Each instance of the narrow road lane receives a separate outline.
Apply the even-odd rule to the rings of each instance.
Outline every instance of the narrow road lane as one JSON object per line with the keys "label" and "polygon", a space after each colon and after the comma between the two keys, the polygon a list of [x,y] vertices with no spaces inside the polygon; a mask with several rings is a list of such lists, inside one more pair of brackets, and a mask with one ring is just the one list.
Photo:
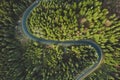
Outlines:
{"label": "narrow road lane", "polygon": [[80,45],[85,44],[90,45],[95,48],[95,49],[97,52],[98,56],[97,63],[96,63],[93,65],[92,65],[88,68],[83,71],[82,72],[82,73],[77,76],[76,79],[77,80],[82,80],[86,77],[91,73],[97,69],[100,65],[103,58],[102,50],[101,49],[96,43],[91,40],[83,40],[73,41],[75,40],[71,41],[73,40],[69,41],[62,41],[48,40],[41,38],[37,38],[37,37],[32,35],[28,28],[26,22],[27,24],[27,20],[31,12],[38,4],[40,0],[36,0],[33,4],[28,7],[24,13],[22,19],[22,28],[24,32],[26,35],[27,36],[31,39],[35,41],[40,42],[40,43],[49,45],[54,44],[64,46]]}

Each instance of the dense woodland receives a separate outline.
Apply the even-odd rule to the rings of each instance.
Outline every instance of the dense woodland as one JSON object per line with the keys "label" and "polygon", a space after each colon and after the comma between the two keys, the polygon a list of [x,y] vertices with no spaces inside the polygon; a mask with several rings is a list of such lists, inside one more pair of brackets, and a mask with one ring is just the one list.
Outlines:
{"label": "dense woodland", "polygon": [[[18,22],[21,18],[25,9],[35,0],[11,0],[9,1],[5,0],[1,0],[0,3],[0,79],[3,80],[57,80],[55,79],[62,80],[74,80],[73,77],[75,77],[77,73],[82,72],[80,71],[84,69],[84,67],[87,67],[95,62],[98,56],[97,56],[95,51],[90,45],[76,46],[67,47],[66,49],[64,47],[55,45],[43,45],[37,42],[30,40],[29,40],[24,44],[18,40],[15,35],[16,31],[15,27],[18,25]],[[114,15],[116,14],[111,15],[107,9],[105,9],[101,8],[102,4],[102,3],[97,0],[89,0],[92,1],[86,0],[81,0],[81,2],[78,0],[78,3],[75,3],[74,0],[70,0],[66,1],[63,3],[64,0],[59,1],[59,3],[55,1],[57,1],[58,0],[54,0],[51,2],[40,2],[38,6],[34,10],[31,14],[28,23],[30,29],[33,34],[38,37],[41,38],[57,40],[73,40],[90,39],[98,43],[102,49],[103,51],[104,57],[103,62],[99,69],[98,69],[84,80],[119,80],[120,78],[120,66],[119,68],[120,62],[120,20]],[[77,15],[78,16],[73,17],[73,15]],[[65,49],[65,53],[64,54],[64,49]]]}

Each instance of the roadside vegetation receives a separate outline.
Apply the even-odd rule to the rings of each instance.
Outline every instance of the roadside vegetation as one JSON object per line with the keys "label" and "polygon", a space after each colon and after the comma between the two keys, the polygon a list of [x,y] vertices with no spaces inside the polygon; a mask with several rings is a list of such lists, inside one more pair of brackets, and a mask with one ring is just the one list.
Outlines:
{"label": "roadside vegetation", "polygon": [[15,36],[16,35],[15,28],[19,19],[22,15],[24,10],[30,5],[32,1],[24,0],[0,0],[0,80],[25,80],[25,77],[23,76],[25,73],[25,65],[24,61],[25,57],[24,56],[25,50],[24,48],[19,41]]}
{"label": "roadside vegetation", "polygon": [[26,55],[26,59],[29,61],[25,63],[28,65],[31,65],[27,68],[30,74],[27,74],[26,78],[27,80],[31,79],[31,77],[36,80],[42,79],[43,80],[74,80],[75,76],[80,73],[86,68],[87,68],[91,65],[92,65],[97,62],[97,56],[96,52],[92,47],[87,45],[79,46],[71,46],[65,49],[67,50],[65,51],[64,47],[55,45],[50,46],[46,45],[38,45],[34,44],[34,45],[29,44],[29,48],[27,50]]}
{"label": "roadside vegetation", "polygon": [[[75,0],[69,0],[67,1],[63,0],[57,1],[59,0],[46,1],[42,0],[39,4],[32,12],[28,20],[28,28],[33,35],[39,38],[43,38],[49,40],[56,40],[63,41],[70,40],[74,40],[89,39],[95,41],[102,48],[104,56],[103,65],[104,66],[106,70],[103,70],[103,75],[102,73],[98,73],[102,75],[104,80],[109,79],[109,75],[107,78],[104,75],[110,74],[110,72],[116,70],[114,66],[117,65],[120,61],[118,60],[116,61],[115,59],[118,55],[119,57],[120,47],[119,43],[120,41],[120,22],[116,16],[115,14],[111,15],[110,15],[108,10],[103,8],[102,7],[102,2],[100,2],[97,0],[88,0],[80,1],[78,0],[76,3]],[[96,74],[92,74],[94,79],[101,79],[98,74],[94,73]],[[97,74],[99,76],[96,78]]]}
{"label": "roadside vegetation", "polygon": [[[105,9],[101,8],[102,4],[102,3],[97,0],[80,0],[82,1],[76,0],[78,1],[76,4],[75,0],[55,0],[47,1],[41,0],[38,6],[34,9],[29,17],[28,22],[28,28],[33,35],[37,37],[46,39],[51,40],[57,40],[61,41],[72,40],[76,40],[89,39],[95,41],[102,48],[104,56],[104,59],[102,64],[101,67],[85,79],[86,80],[110,80],[108,79],[115,80],[120,79],[119,71],[120,59],[120,26],[120,22],[115,15],[116,14],[110,15],[107,9]],[[43,45],[37,42],[30,40],[26,43],[24,47],[22,45],[19,41],[15,36],[15,27],[17,24],[17,22],[20,18],[25,10],[34,0],[18,0],[20,1],[13,0],[7,1],[3,0],[1,1],[0,2],[0,79],[5,80],[40,80],[38,79],[45,80],[56,80],[54,79],[63,80],[74,80],[73,77],[74,77],[84,69],[89,66],[96,62],[98,56],[96,55],[96,51],[89,45],[75,46],[71,46],[66,48],[61,46],[53,45]]]}

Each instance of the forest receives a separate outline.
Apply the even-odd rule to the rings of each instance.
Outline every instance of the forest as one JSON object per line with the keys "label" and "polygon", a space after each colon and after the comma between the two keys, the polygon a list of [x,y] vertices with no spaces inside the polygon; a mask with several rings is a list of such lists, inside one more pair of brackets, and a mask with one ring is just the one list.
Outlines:
{"label": "forest", "polygon": [[[34,41],[27,38],[26,37],[23,32],[19,33],[16,38],[17,31],[15,27],[21,27],[20,23],[23,13],[35,0],[18,0],[20,1],[12,0],[9,1],[5,0],[1,0],[0,3],[0,79],[3,80],[74,80],[74,77],[78,74],[84,69],[95,63],[98,57],[95,50],[90,45],[74,46],[66,47],[66,49],[62,46],[52,45],[45,45]],[[110,14],[109,10],[102,7],[103,2],[96,0],[77,0],[78,2],[75,0],[55,0],[47,1],[41,0],[38,5],[31,13],[28,19],[27,24],[30,31],[33,35],[39,38],[43,38],[49,40],[60,40],[58,41],[74,40],[89,39],[95,41],[102,49],[104,56],[103,62],[99,68],[94,72],[88,76],[85,80],[119,80],[120,78],[120,41],[120,19],[114,14]],[[64,49],[66,50],[65,53]]]}

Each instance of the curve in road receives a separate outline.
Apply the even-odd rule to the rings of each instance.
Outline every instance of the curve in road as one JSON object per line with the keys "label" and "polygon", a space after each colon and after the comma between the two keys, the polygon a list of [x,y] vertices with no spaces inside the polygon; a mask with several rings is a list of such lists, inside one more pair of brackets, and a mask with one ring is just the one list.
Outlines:
{"label": "curve in road", "polygon": [[62,41],[48,40],[41,38],[37,38],[36,36],[32,35],[27,26],[27,20],[31,12],[38,4],[40,0],[37,0],[33,2],[26,10],[23,15],[22,20],[22,28],[24,33],[31,39],[35,41],[39,42],[43,44],[51,45],[52,44],[64,46],[78,45],[85,44],[90,45],[95,48],[96,52],[97,50],[98,57],[97,62],[93,65],[92,65],[88,68],[82,71],[82,73],[78,75],[75,79],[78,80],[82,80],[86,77],[91,73],[97,69],[100,65],[103,58],[102,50],[101,49],[96,43],[91,40],[81,40],[73,41],[75,40],[67,41]]}

